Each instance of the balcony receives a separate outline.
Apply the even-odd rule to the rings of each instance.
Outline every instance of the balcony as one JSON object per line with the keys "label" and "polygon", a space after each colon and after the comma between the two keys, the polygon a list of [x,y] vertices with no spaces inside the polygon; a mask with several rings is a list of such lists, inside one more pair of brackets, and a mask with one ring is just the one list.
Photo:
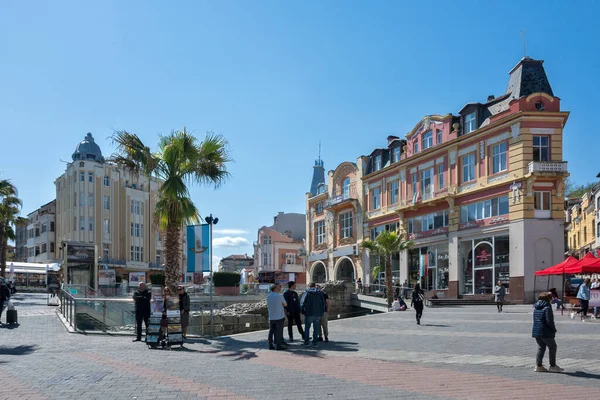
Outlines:
{"label": "balcony", "polygon": [[550,173],[552,174],[557,173],[562,174],[567,172],[567,162],[551,162],[533,161],[528,164],[528,174],[537,173]]}
{"label": "balcony", "polygon": [[334,207],[350,201],[356,199],[348,193],[344,194],[338,195],[337,196],[327,199],[325,204],[325,208],[334,208]]}
{"label": "balcony", "polygon": [[99,265],[122,266],[126,265],[126,260],[114,259],[104,257],[106,258],[99,258],[98,263]]}

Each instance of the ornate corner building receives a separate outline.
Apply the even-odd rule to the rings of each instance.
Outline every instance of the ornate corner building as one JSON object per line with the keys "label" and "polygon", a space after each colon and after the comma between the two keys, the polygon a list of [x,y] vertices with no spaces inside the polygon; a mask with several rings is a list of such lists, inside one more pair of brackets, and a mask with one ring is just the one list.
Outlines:
{"label": "ornate corner building", "polygon": [[[563,129],[570,114],[560,109],[560,99],[554,95],[541,61],[525,57],[510,71],[507,91],[499,97],[489,96],[485,102],[468,103],[457,114],[427,115],[402,139],[390,135],[386,146],[358,159],[357,164],[343,163],[330,173],[328,182],[317,183],[317,191],[307,194],[307,236],[310,240],[309,253],[310,277],[319,277],[319,271],[325,268],[327,280],[344,276],[340,270],[341,258],[346,257],[354,263],[354,274],[367,283],[375,259],[357,249],[364,238],[374,239],[381,230],[398,230],[415,243],[413,248],[393,258],[393,279],[414,283],[420,280],[431,297],[489,299],[496,281],[503,281],[508,289],[508,300],[531,301],[534,295],[534,272],[564,260],[564,181],[568,174],[562,151]],[[352,213],[352,240],[343,241],[342,229],[346,226],[342,217],[347,211]],[[350,191],[346,192],[346,178],[350,179]]]}

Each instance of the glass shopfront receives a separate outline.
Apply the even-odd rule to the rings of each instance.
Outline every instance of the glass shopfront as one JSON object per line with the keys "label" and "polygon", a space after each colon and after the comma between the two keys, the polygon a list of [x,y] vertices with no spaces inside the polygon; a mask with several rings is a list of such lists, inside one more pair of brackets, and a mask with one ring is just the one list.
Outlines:
{"label": "glass shopfront", "polygon": [[442,244],[410,249],[408,252],[409,274],[409,282],[411,286],[418,282],[421,276],[421,286],[427,290],[443,290],[448,289],[449,273],[449,263],[448,244]]}
{"label": "glass shopfront", "polygon": [[495,285],[497,281],[503,282],[507,290],[509,289],[509,235],[489,237],[461,241],[459,253],[462,267],[459,271],[462,275],[460,281],[460,292],[463,294],[492,294]]}

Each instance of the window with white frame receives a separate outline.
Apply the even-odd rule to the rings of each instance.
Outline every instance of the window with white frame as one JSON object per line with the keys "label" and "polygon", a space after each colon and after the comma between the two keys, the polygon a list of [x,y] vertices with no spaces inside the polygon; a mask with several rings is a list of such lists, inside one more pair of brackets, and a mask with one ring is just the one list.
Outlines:
{"label": "window with white frame", "polygon": [[110,205],[109,196],[105,195],[103,197],[103,207],[105,210],[109,210],[110,209]]}
{"label": "window with white frame", "polygon": [[91,183],[93,183],[93,176],[94,176],[92,172],[88,172],[88,181]]}
{"label": "window with white frame", "polygon": [[143,224],[137,223],[131,223],[130,227],[131,235],[131,236],[136,237],[143,237]]}
{"label": "window with white frame", "polygon": [[439,164],[437,167],[438,171],[437,172],[438,185],[438,189],[443,189],[444,185],[444,166],[443,164]]}
{"label": "window with white frame", "polygon": [[110,180],[109,176],[104,176],[103,182],[104,184],[104,186],[109,186],[110,182]]}
{"label": "window with white frame", "polygon": [[342,239],[349,238],[353,237],[352,236],[353,223],[352,218],[352,212],[348,212],[340,215],[339,217],[340,231],[340,235]]}
{"label": "window with white frame", "polygon": [[413,145],[413,154],[417,154],[419,150],[419,147],[417,139],[415,139]]}
{"label": "window with white frame", "polygon": [[392,149],[392,163],[396,163],[400,161],[401,151],[400,147],[396,147]]}
{"label": "window with white frame", "polygon": [[437,135],[437,139],[436,144],[438,144],[438,145],[442,143],[443,132],[442,130],[438,130],[436,134]]}
{"label": "window with white frame", "polygon": [[550,161],[549,144],[549,136],[533,136],[533,161],[539,161],[546,162]]}
{"label": "window with white frame", "polygon": [[80,192],[79,205],[80,207],[84,207],[85,205],[85,194],[84,192]]}
{"label": "window with white frame", "polygon": [[105,234],[109,234],[110,232],[110,228],[109,221],[108,219],[104,219],[103,222],[103,233]]}
{"label": "window with white frame", "polygon": [[477,129],[476,122],[476,112],[468,113],[465,117],[465,128],[464,133],[467,134]]}
{"label": "window with white frame", "polygon": [[390,184],[390,204],[395,204],[398,202],[399,196],[399,181],[395,181]]}
{"label": "window with white frame", "polygon": [[417,175],[418,174],[414,173],[412,175],[412,194],[414,195],[417,191]]}
{"label": "window with white frame", "polygon": [[342,186],[342,193],[343,199],[348,199],[350,196],[350,178],[348,177],[344,179]]}
{"label": "window with white frame", "polygon": [[534,191],[534,210],[545,211],[551,211],[551,191]]}
{"label": "window with white frame", "polygon": [[324,244],[325,242],[326,237],[325,228],[325,221],[319,221],[315,223],[315,241],[317,245]]}
{"label": "window with white frame", "polygon": [[463,171],[462,182],[468,182],[476,179],[475,176],[475,153],[471,153],[462,157],[462,165]]}
{"label": "window with white frame", "polygon": [[82,216],[80,216],[80,231],[84,231],[85,229],[85,218]]}
{"label": "window with white frame", "polygon": [[492,173],[495,174],[507,170],[507,142],[503,142],[498,144],[497,144],[492,147]]}
{"label": "window with white frame", "polygon": [[430,131],[425,133],[424,132],[422,139],[422,146],[423,150],[427,149],[433,146],[433,135],[432,131]]}
{"label": "window with white frame", "polygon": [[93,193],[88,193],[88,205],[89,207],[93,207],[94,205],[94,197]]}
{"label": "window with white frame", "polygon": [[289,265],[295,265],[296,263],[296,254],[292,253],[287,253],[285,254],[286,258],[286,264]]}
{"label": "window with white frame", "polygon": [[408,219],[408,234],[418,233],[430,230],[446,227],[448,226],[448,210],[443,210],[445,211],[441,211],[420,216],[411,218]]}
{"label": "window with white frame", "polygon": [[375,158],[374,165],[374,171],[378,171],[378,170],[382,169],[382,157],[381,155],[377,155]]}
{"label": "window with white frame", "polygon": [[380,199],[381,189],[378,187],[372,190],[372,210],[376,210],[380,208]]}
{"label": "window with white frame", "polygon": [[137,246],[131,246],[131,259],[132,261],[143,262],[143,247]]}
{"label": "window with white frame", "polygon": [[472,222],[484,219],[509,214],[509,204],[508,195],[498,197],[460,206],[460,223]]}
{"label": "window with white frame", "polygon": [[130,210],[132,214],[138,215],[142,215],[143,213],[143,201],[131,200]]}
{"label": "window with white frame", "polygon": [[421,183],[422,199],[426,199],[432,196],[433,190],[433,168],[428,168],[421,171]]}

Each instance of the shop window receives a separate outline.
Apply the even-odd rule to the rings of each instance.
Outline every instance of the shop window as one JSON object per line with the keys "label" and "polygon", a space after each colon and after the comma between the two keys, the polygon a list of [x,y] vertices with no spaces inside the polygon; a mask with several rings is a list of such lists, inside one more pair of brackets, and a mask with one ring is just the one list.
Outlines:
{"label": "shop window", "polygon": [[496,282],[501,281],[508,290],[509,286],[509,237],[505,235],[494,237],[463,241],[460,244],[460,254],[462,269],[462,276],[460,280],[461,294],[492,294]]}

